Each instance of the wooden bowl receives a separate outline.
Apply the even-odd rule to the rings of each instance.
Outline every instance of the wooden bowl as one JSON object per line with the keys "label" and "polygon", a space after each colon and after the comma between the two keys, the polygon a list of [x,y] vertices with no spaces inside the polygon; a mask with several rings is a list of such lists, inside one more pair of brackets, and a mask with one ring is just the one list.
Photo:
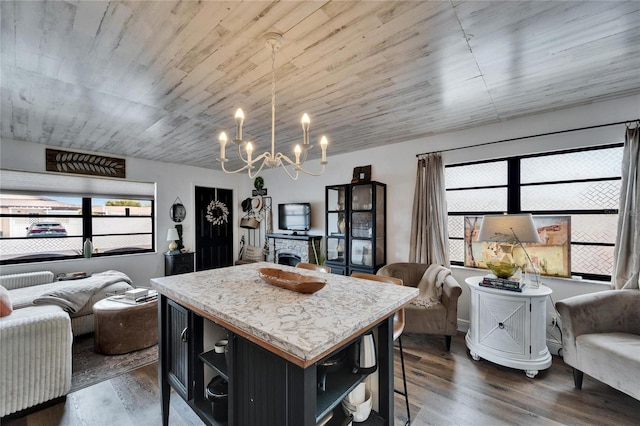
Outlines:
{"label": "wooden bowl", "polygon": [[316,277],[304,275],[275,268],[260,268],[259,271],[260,278],[267,283],[289,290],[305,294],[311,294],[317,292],[325,286],[326,282]]}

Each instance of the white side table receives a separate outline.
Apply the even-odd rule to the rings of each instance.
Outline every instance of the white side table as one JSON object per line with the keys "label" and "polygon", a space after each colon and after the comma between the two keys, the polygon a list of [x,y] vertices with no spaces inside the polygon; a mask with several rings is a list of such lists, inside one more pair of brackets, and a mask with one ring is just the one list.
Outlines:
{"label": "white side table", "polygon": [[466,336],[466,344],[474,361],[482,358],[500,365],[524,370],[528,378],[534,378],[539,371],[550,367],[552,358],[546,345],[546,297],[552,293],[551,289],[543,285],[536,289],[526,287],[520,292],[483,287],[478,284],[484,279],[481,275],[465,279],[471,294],[470,328]]}

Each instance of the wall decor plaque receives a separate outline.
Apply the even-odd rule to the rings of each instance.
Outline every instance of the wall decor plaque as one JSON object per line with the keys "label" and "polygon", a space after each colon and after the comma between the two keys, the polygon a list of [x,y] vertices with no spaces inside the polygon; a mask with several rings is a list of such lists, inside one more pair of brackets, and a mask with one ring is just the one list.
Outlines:
{"label": "wall decor plaque", "polygon": [[74,152],[46,148],[46,170],[48,171],[75,174],[122,178],[126,177],[125,159],[109,157],[99,155]]}

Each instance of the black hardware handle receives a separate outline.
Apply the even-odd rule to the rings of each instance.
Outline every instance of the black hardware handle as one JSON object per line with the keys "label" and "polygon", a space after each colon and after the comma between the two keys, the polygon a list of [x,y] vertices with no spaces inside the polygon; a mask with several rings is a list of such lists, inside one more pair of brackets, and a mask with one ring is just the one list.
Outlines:
{"label": "black hardware handle", "polygon": [[188,342],[189,337],[188,332],[188,328],[184,328],[182,332],[180,337],[182,342]]}

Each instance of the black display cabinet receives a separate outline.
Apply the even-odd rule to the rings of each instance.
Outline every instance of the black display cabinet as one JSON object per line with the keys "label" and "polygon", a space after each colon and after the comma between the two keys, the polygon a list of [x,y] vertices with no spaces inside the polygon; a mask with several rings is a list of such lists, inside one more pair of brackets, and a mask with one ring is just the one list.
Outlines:
{"label": "black display cabinet", "polygon": [[369,273],[375,273],[378,269],[386,264],[386,184],[374,181],[366,183],[362,183],[327,186],[325,196],[326,201],[325,232],[326,239],[325,250],[325,264],[331,267],[332,273],[349,275],[354,271]]}

